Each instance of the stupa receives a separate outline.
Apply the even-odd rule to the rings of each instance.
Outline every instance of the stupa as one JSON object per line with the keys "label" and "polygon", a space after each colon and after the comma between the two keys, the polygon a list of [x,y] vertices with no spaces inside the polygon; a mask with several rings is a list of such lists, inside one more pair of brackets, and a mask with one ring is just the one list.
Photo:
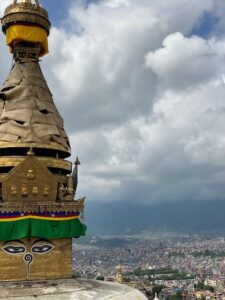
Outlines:
{"label": "stupa", "polygon": [[48,53],[48,36],[50,28],[50,24],[47,11],[39,5],[39,1],[23,0],[15,1],[6,8],[2,22],[2,29],[6,37],[6,42],[14,59],[14,64],[11,71],[2,88],[0,95],[0,241],[0,280],[51,279],[72,277],[72,238],[85,235],[86,227],[80,222],[80,215],[84,207],[84,199],[74,200],[77,184],[77,168],[79,160],[75,163],[74,171],[72,174],[72,163],[66,160],[70,155],[70,145],[68,137],[64,129],[64,123],[53,101],[52,95],[42,73],[38,59]]}
{"label": "stupa", "polygon": [[6,43],[15,60],[11,71],[0,92],[0,272],[0,299],[20,299],[27,300],[37,298],[41,300],[84,299],[144,300],[147,298],[138,291],[127,286],[104,282],[73,279],[72,272],[72,239],[85,235],[86,227],[80,220],[84,207],[84,198],[75,200],[78,178],[78,166],[80,162],[78,158],[73,169],[71,161],[66,160],[70,155],[70,145],[68,137],[64,129],[64,123],[54,103],[52,96],[39,65],[39,59],[48,53],[48,37],[51,25],[46,11],[37,0],[15,0],[6,9],[2,20],[2,29],[6,37]]}

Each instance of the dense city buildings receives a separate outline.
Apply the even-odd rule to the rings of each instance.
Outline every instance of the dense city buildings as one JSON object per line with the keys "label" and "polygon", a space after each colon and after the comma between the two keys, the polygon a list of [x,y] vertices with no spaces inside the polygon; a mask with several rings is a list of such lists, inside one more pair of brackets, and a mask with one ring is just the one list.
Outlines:
{"label": "dense city buildings", "polygon": [[105,237],[89,237],[80,241],[73,246],[76,253],[74,260],[74,269],[76,275],[86,278],[96,278],[103,280],[114,281],[118,276],[118,266],[122,266],[123,272],[124,282],[129,285],[137,287],[146,293],[150,300],[154,298],[155,291],[157,291],[160,299],[225,299],[225,242],[224,238],[219,236],[199,235],[188,234],[184,235],[167,233],[161,234],[146,233],[139,236]]}

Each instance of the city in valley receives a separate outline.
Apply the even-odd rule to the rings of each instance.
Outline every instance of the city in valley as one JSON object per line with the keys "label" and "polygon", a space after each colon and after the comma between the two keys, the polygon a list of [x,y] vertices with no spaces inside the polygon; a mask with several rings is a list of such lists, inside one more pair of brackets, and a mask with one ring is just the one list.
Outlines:
{"label": "city in valley", "polygon": [[148,299],[225,299],[225,240],[223,236],[218,234],[188,234],[162,233],[151,233],[147,232],[139,235],[113,236],[95,236],[74,240],[74,276],[90,279],[95,279],[109,281],[114,281],[132,286],[139,289],[144,292]]}

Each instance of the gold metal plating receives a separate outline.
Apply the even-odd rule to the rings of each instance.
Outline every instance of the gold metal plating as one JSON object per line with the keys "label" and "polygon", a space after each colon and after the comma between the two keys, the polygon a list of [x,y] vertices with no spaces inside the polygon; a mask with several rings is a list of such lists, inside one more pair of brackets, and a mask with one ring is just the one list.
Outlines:
{"label": "gold metal plating", "polygon": [[[7,176],[3,179],[2,184],[2,194],[4,201],[21,201],[22,199],[26,200],[30,203],[34,201],[46,201],[44,200],[52,201],[56,201],[57,197],[57,188],[58,184],[57,180],[53,174],[34,156],[28,156],[16,167],[9,172]],[[43,192],[48,188],[49,192],[48,195]]]}
{"label": "gold metal plating", "polygon": [[[53,168],[65,170],[69,172],[71,172],[72,164],[70,161],[62,160],[64,159],[59,159],[48,157],[37,157],[37,159],[41,161],[47,168]],[[24,157],[1,157],[0,155],[0,167],[11,167],[18,166],[24,159]]]}
{"label": "gold metal plating", "polygon": [[[48,241],[44,240],[42,241],[37,238],[26,238],[21,240],[13,241],[0,241],[0,262],[1,268],[0,277],[0,281],[15,281],[24,280],[57,279],[72,278],[72,238],[62,239],[51,239]],[[40,244],[47,243],[53,246],[51,252],[43,253],[42,255],[33,253],[32,250],[32,246],[35,242]],[[10,254],[3,250],[6,245],[9,246],[17,246],[21,245],[25,248],[24,253],[18,254]],[[32,254],[33,258],[32,262],[29,267],[29,273],[28,270],[27,265],[24,261],[25,254]]]}
{"label": "gold metal plating", "polygon": [[[2,180],[2,195],[3,201],[0,205],[0,210],[3,211],[47,211],[83,211],[84,207],[84,197],[74,202],[74,192],[71,183],[71,176],[68,177],[64,176],[56,176],[51,173],[38,157],[34,156],[31,151],[28,152],[31,154],[24,158],[13,158],[18,161],[18,165],[11,170]],[[0,166],[1,162],[5,158],[0,158]],[[68,162],[61,160],[63,164]],[[47,161],[50,158],[43,158]],[[63,177],[63,181],[59,180]],[[9,158],[10,163],[12,158]]]}
{"label": "gold metal plating", "polygon": [[19,143],[15,146],[20,148],[21,144],[33,147],[33,143],[36,143],[39,149],[43,144],[48,145],[52,145],[51,142],[58,144],[64,149],[64,153],[70,153],[70,146],[68,137],[64,129],[64,123],[54,103],[52,95],[44,78],[39,65],[38,62],[29,61],[23,64],[16,62],[11,71],[1,90],[0,109],[0,140],[14,144]]}
{"label": "gold metal plating", "polygon": [[61,182],[58,189],[58,196],[60,201],[72,201],[74,197],[74,193],[75,195],[73,188],[70,188],[69,184],[70,178],[68,178],[68,185],[66,186],[64,186]]}
{"label": "gold metal plating", "polygon": [[13,56],[16,61],[19,60],[20,62],[31,61],[38,61],[39,59],[39,55],[41,51],[41,46],[40,44],[36,44],[35,47],[24,47],[16,45],[14,48],[13,52]]}
{"label": "gold metal plating", "polygon": [[4,15],[17,12],[22,12],[26,11],[28,13],[35,13],[44,17],[47,19],[49,18],[48,13],[44,8],[40,6],[39,2],[35,1],[37,2],[34,4],[30,2],[32,1],[14,1],[14,3],[8,6],[5,10]]}
{"label": "gold metal plating", "polygon": [[[0,207],[1,211],[8,212],[16,211],[31,212],[29,211],[36,212],[54,211],[58,212],[63,211],[68,212],[72,211],[76,212],[80,212],[83,211],[85,198],[81,198],[81,199],[73,201],[55,202],[51,202],[47,200],[45,201],[37,201],[37,203],[27,203],[27,201],[23,200],[16,202],[12,202],[12,200],[9,202],[0,202]],[[17,188],[16,190],[14,186],[14,190],[17,192]]]}
{"label": "gold metal plating", "polygon": [[51,25],[48,18],[48,14],[47,11],[38,4],[34,4],[30,2],[14,2],[14,3],[8,6],[5,11],[4,16],[1,21],[2,21],[2,29],[5,34],[7,29],[10,25],[14,25],[19,23],[28,24],[32,24],[41,27],[49,34],[50,29]]}
{"label": "gold metal plating", "polygon": [[[0,212],[9,213],[17,212],[24,213],[64,212],[68,213],[75,212],[83,213],[85,197],[74,201],[75,190],[74,183],[74,171],[72,175],[72,163],[63,159],[70,157],[70,146],[69,139],[64,129],[64,123],[54,103],[51,92],[44,78],[38,63],[40,51],[40,44],[24,43],[17,42],[13,50],[15,62],[9,75],[3,85],[0,96]],[[7,281],[68,278],[72,277],[72,238],[44,240],[40,238],[28,237],[14,241],[0,241],[0,262],[1,268],[0,281]],[[42,27],[49,35],[50,25],[47,11],[41,7],[38,0],[14,0],[13,4],[8,6],[2,19],[2,29],[4,33],[12,25],[20,24]],[[77,159],[76,166],[80,163]]]}

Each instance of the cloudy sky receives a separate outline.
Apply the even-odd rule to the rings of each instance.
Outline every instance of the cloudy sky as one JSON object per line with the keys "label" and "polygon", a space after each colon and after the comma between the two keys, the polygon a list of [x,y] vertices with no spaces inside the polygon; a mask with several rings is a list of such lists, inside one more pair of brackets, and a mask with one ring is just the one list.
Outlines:
{"label": "cloudy sky", "polygon": [[[81,161],[79,195],[86,195],[88,201],[114,201],[142,203],[158,203],[182,201],[188,198],[195,201],[225,200],[225,18],[225,2],[220,0],[100,0],[96,1],[70,0],[43,0],[42,4],[48,9],[53,26],[49,40],[50,54],[43,58],[41,65],[54,97],[56,104],[65,120],[65,125],[72,144],[72,160],[78,154]],[[0,42],[0,82],[5,79],[13,62],[4,44],[4,37],[1,33]],[[1,13],[6,5],[12,1],[2,0],[0,4]]]}

